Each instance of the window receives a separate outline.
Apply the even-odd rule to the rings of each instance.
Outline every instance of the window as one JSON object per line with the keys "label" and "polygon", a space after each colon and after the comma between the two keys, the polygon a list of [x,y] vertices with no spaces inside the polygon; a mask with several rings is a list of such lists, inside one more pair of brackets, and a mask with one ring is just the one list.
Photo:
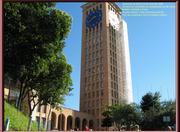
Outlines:
{"label": "window", "polygon": [[95,92],[93,92],[93,98],[95,96]]}
{"label": "window", "polygon": [[87,104],[85,100],[84,103],[84,107],[87,107]]}
{"label": "window", "polygon": [[99,100],[97,98],[96,102],[96,106],[99,106]]}
{"label": "window", "polygon": [[97,111],[97,116],[99,113],[99,109],[97,109],[96,113]]}
{"label": "window", "polygon": [[114,90],[114,96],[116,99],[116,92]]}
{"label": "window", "polygon": [[99,78],[103,79],[103,73],[101,73],[101,77]]}
{"label": "window", "polygon": [[[101,90],[101,96],[103,96],[103,90]],[[101,100],[101,102],[102,102],[102,101]]]}
{"label": "window", "polygon": [[[102,48],[100,51],[101,56],[103,53]],[[101,44],[101,43],[100,42],[100,44]]]}
{"label": "window", "polygon": [[98,83],[97,81],[96,86],[99,87],[99,82]]}
{"label": "window", "polygon": [[99,97],[99,91],[97,91],[96,94],[97,97]]}
{"label": "window", "polygon": [[103,88],[103,82],[101,80],[100,87]]}
{"label": "window", "polygon": [[100,10],[102,8],[102,4],[100,4]]}
{"label": "window", "polygon": [[95,111],[96,110],[92,109],[92,114],[95,115]]}
{"label": "window", "polygon": [[88,98],[90,98],[90,93],[88,93]]}
{"label": "window", "polygon": [[102,29],[102,21],[100,24],[100,32]]}
{"label": "window", "polygon": [[[113,74],[111,72],[111,80],[113,80]],[[112,86],[112,83],[111,84]]]}
{"label": "window", "polygon": [[99,119],[97,119],[97,127],[99,127]]}

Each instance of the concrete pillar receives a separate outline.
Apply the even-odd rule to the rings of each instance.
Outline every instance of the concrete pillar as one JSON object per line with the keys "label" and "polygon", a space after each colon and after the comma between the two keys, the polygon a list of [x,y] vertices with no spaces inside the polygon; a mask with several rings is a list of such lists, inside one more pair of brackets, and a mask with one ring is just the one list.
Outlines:
{"label": "concrete pillar", "polygon": [[72,117],[72,129],[75,129],[75,117]]}
{"label": "concrete pillar", "polygon": [[65,115],[64,124],[64,129],[66,132],[67,128],[67,117]]}
{"label": "concrete pillar", "polygon": [[56,129],[58,129],[58,122],[59,124],[58,119],[58,114],[56,113],[55,126]]}

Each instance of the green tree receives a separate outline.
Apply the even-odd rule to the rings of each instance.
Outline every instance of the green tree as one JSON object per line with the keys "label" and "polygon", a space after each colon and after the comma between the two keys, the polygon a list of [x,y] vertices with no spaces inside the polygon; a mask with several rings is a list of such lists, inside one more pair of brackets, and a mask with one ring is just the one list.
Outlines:
{"label": "green tree", "polygon": [[148,111],[152,106],[155,111],[159,111],[160,109],[160,94],[157,92],[154,93],[154,94],[150,92],[148,93],[142,97],[142,100],[140,106],[143,112]]}
{"label": "green tree", "polygon": [[50,104],[53,107],[57,107],[60,105],[58,104],[63,104],[64,99],[64,95],[68,95],[69,93],[72,89],[71,87],[72,83],[71,79],[70,74],[72,71],[71,65],[67,64],[65,56],[63,54],[59,57],[58,55],[50,64],[49,62],[49,68],[47,73],[42,73],[40,74],[36,77],[32,78],[32,79],[29,86],[32,90],[28,93],[29,105],[29,116],[30,118],[29,125],[28,129],[30,129],[31,123],[31,119],[32,113],[34,109],[38,104],[41,105],[46,105]]}
{"label": "green tree", "polygon": [[32,78],[43,72],[47,72],[48,63],[47,58],[53,58],[58,52],[62,52],[64,45],[64,40],[67,36],[67,35],[70,30],[71,18],[65,13],[55,9],[55,3],[32,3],[14,2],[16,3],[10,2],[4,2],[4,40],[5,44],[4,49],[4,68],[5,74],[13,80],[13,81],[18,82],[17,86],[20,91],[18,102],[18,108],[20,109],[22,100],[28,95],[29,89],[29,85]]}
{"label": "green tree", "polygon": [[130,130],[132,125],[140,124],[139,123],[140,119],[140,114],[138,112],[136,105],[132,104],[119,104],[117,105],[109,106],[108,108],[110,112],[110,114],[112,117],[112,119],[116,126],[118,130],[122,130],[121,129],[122,126],[126,126],[126,130]]}
{"label": "green tree", "polygon": [[108,128],[112,126],[113,122],[112,117],[112,113],[109,109],[105,111],[102,113],[102,114],[104,118],[102,121],[102,122],[101,126],[104,127],[106,127],[106,130],[107,132]]}
{"label": "green tree", "polygon": [[[141,110],[142,108],[143,114],[142,112],[143,119],[141,123],[142,130],[162,130],[169,125],[174,125],[175,123],[175,118],[176,112],[175,101],[168,101],[160,102],[160,94],[156,92],[157,93],[148,93],[142,97],[141,106]],[[169,116],[171,120],[170,122],[164,122],[163,119],[164,116]]]}
{"label": "green tree", "polygon": [[118,108],[114,110],[113,114],[113,118],[116,123],[119,124],[126,126],[126,130],[130,130],[131,129],[131,125],[135,125],[138,124],[139,119],[138,114],[136,111],[135,107],[131,104],[132,105],[128,104],[123,104],[125,105],[121,105],[117,107]]}
{"label": "green tree", "polygon": [[165,118],[165,116],[170,118],[170,121],[165,123],[166,122],[163,122],[163,126],[164,128],[166,124],[167,125],[174,126],[176,123],[176,101],[168,100],[170,101],[165,101],[161,102],[161,105],[162,111],[159,117],[161,120],[161,122],[164,116]]}
{"label": "green tree", "polygon": [[159,124],[160,126],[158,119],[159,114],[161,109],[160,104],[160,94],[157,92],[156,91],[153,95],[153,93],[150,92],[148,93],[142,97],[142,100],[140,106],[143,112],[142,117],[143,115],[143,119],[141,123],[142,130],[157,130],[157,124]]}
{"label": "green tree", "polygon": [[18,101],[18,108],[21,108],[21,103],[24,98],[28,96],[29,112],[29,121],[28,130],[30,130],[31,124],[31,118],[32,112],[36,106],[40,103],[40,105],[45,105],[49,104],[55,107],[60,103],[63,103],[64,95],[67,95],[71,90],[72,80],[71,82],[70,74],[72,71],[71,65],[67,64],[65,57],[62,53],[63,48],[65,45],[64,41],[68,34],[70,30],[71,22],[71,17],[64,12],[55,9],[55,3],[29,3],[15,2],[17,3],[6,2],[4,7],[5,15],[5,53],[5,61],[4,65],[5,69],[5,74],[13,80],[19,83],[18,87],[20,91],[20,95]]}

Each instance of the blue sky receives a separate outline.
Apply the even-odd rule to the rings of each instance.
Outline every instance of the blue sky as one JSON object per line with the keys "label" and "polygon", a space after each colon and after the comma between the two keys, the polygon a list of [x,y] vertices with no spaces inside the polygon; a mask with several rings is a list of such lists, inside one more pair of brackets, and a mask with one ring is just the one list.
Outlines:
{"label": "blue sky", "polygon": [[[150,91],[153,92],[160,92],[161,97],[161,101],[175,99],[176,94],[175,90],[176,86],[175,78],[176,80],[176,60],[176,26],[175,8],[164,8],[160,8],[152,9],[152,11],[158,10],[164,12],[167,16],[122,16],[128,25],[129,45],[130,50],[131,68],[132,80],[133,94],[134,102],[139,104],[143,95]],[[73,89],[71,96],[67,96],[64,106],[70,108],[74,109],[79,110],[80,78],[81,55],[82,17],[82,11],[81,7],[84,3],[77,2],[75,3],[69,3],[61,2],[56,5],[57,9],[62,10],[70,14],[73,20],[72,23],[71,31],[66,41],[66,46],[64,52],[66,56],[68,61],[73,67],[73,71],[71,75],[73,80]],[[163,3],[163,6],[175,5],[175,3]],[[124,5],[121,3],[116,3],[121,7]]]}

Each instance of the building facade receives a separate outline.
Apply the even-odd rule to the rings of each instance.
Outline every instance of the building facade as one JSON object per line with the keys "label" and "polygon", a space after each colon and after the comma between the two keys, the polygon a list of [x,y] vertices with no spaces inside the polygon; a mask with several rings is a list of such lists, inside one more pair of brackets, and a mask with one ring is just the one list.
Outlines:
{"label": "building facade", "polygon": [[82,34],[82,45],[81,68],[80,107],[80,111],[88,113],[93,115],[96,119],[96,124],[98,130],[102,129],[101,126],[102,115],[101,114],[105,107],[111,105],[122,103],[129,103],[133,102],[131,76],[130,59],[128,41],[127,24],[122,18],[121,14],[121,10],[115,3],[105,2],[98,2],[94,3],[88,3],[82,6],[83,11]]}

